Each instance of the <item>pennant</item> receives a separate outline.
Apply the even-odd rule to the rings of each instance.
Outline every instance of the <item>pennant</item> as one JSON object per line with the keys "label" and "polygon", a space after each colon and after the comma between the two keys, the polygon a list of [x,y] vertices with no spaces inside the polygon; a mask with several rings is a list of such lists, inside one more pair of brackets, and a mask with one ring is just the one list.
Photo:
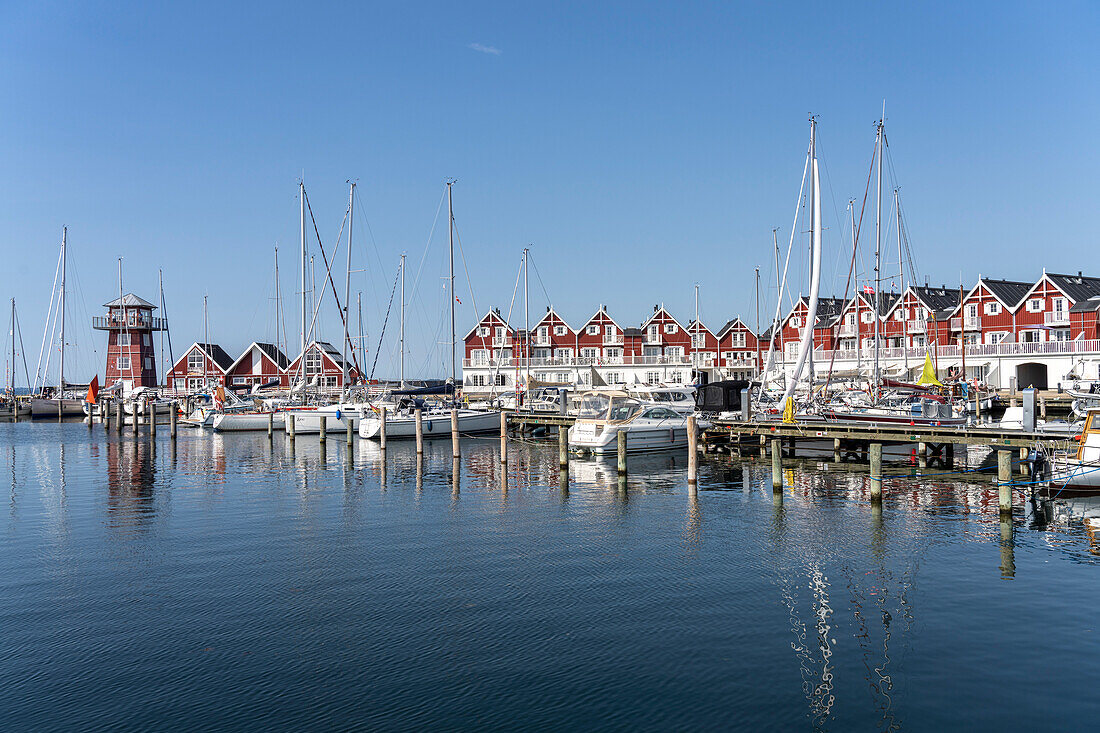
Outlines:
{"label": "pennant", "polygon": [[90,382],[87,394],[84,401],[94,406],[96,404],[99,390],[99,385],[98,374],[96,374]]}

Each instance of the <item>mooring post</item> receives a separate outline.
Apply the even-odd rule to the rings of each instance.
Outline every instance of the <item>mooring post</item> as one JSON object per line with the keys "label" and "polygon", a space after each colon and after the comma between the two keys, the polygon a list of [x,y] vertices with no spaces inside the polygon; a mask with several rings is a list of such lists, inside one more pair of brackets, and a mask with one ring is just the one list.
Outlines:
{"label": "mooring post", "polygon": [[782,467],[782,441],[778,438],[773,438],[771,443],[772,465],[772,481],[773,491],[782,491],[783,486]]}
{"label": "mooring post", "polygon": [[178,402],[174,401],[170,403],[169,421],[170,423],[170,435],[171,439],[175,440],[177,436],[178,405]]}
{"label": "mooring post", "polygon": [[132,433],[136,436],[139,431],[139,417],[140,403],[135,402],[133,408]]}
{"label": "mooring post", "polygon": [[274,428],[274,411],[270,411],[267,416],[267,434],[270,440],[273,438]]}
{"label": "mooring post", "polygon": [[346,445],[350,447],[353,445],[354,439],[354,425],[355,421],[349,414],[346,418]]}
{"label": "mooring post", "polygon": [[1045,397],[1040,397],[1040,416],[1044,421],[1047,416],[1047,405]]}
{"label": "mooring post", "polygon": [[1000,535],[1001,539],[1000,548],[1001,563],[1000,568],[1002,574],[1002,578],[1011,578],[1015,576],[1014,548],[1014,530],[1011,513],[1001,513],[1000,518]]}
{"label": "mooring post", "polygon": [[688,462],[688,483],[692,486],[696,485],[697,481],[697,471],[698,451],[696,425],[696,419],[694,415],[689,415],[687,419]]}
{"label": "mooring post", "polygon": [[998,450],[998,476],[999,498],[999,508],[1002,513],[1012,513],[1012,508],[1011,463],[1012,453],[1008,450]]}
{"label": "mooring post", "polygon": [[834,438],[833,443],[833,459],[834,463],[841,463],[841,442],[840,438]]}
{"label": "mooring post", "polygon": [[[64,401],[59,388],[58,397],[58,420],[59,422],[63,420],[63,405]],[[13,364],[12,370],[12,374],[14,375],[15,369]],[[13,384],[14,382],[14,376],[13,378]]]}
{"label": "mooring post", "polygon": [[380,423],[379,438],[381,451],[386,449],[387,435],[387,409],[385,405],[380,408]]}
{"label": "mooring post", "polygon": [[423,433],[422,410],[419,408],[414,409],[416,441],[416,451],[418,456],[423,454],[424,440]]}
{"label": "mooring post", "polygon": [[323,414],[319,416],[319,440],[322,444],[327,442],[327,415]]}
{"label": "mooring post", "polygon": [[507,463],[507,414],[503,411],[501,411],[500,416],[500,461],[503,465]]}
{"label": "mooring post", "polygon": [[869,457],[870,463],[871,491],[871,501],[881,501],[882,495],[882,443],[870,443]]}
{"label": "mooring post", "polygon": [[982,424],[981,423],[981,400],[980,395],[975,389],[975,420],[978,425]]}
{"label": "mooring post", "polygon": [[296,414],[289,412],[285,416],[285,427],[288,438],[293,442],[296,437]]}
{"label": "mooring post", "polygon": [[569,461],[568,452],[568,432],[565,426],[558,426],[559,468],[563,470],[567,470]]}
{"label": "mooring post", "polygon": [[458,424],[458,412],[457,408],[452,408],[451,415],[452,455],[454,459],[460,458],[460,442]]}
{"label": "mooring post", "polygon": [[157,429],[156,425],[157,419],[157,405],[155,402],[149,403],[151,413],[149,425],[150,435],[154,439],[157,434]]}
{"label": "mooring post", "polygon": [[120,399],[115,405],[116,411],[116,424],[115,428],[117,433],[121,433],[123,430],[123,421],[124,412],[122,403]]}
{"label": "mooring post", "polygon": [[927,468],[928,447],[925,442],[919,442],[917,450],[918,464],[920,468]]}
{"label": "mooring post", "polygon": [[619,476],[625,476],[627,473],[627,434],[625,430],[619,430],[617,434],[617,471]]}

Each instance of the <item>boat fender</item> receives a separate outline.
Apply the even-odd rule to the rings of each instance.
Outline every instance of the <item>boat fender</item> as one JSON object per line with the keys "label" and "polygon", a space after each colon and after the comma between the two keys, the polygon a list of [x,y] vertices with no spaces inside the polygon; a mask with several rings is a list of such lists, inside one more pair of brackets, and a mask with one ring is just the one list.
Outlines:
{"label": "boat fender", "polygon": [[341,420],[341,411],[338,409],[335,414],[335,416],[337,421]]}
{"label": "boat fender", "polygon": [[432,422],[433,421],[429,420],[426,422],[427,432],[431,432],[432,430]]}

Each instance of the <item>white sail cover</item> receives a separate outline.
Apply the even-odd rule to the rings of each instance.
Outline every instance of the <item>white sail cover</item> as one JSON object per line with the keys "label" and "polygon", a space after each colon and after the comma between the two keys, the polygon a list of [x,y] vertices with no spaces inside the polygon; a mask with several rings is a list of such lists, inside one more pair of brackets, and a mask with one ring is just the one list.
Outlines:
{"label": "white sail cover", "polygon": [[811,184],[812,202],[812,271],[809,296],[807,319],[803,329],[797,360],[792,378],[787,384],[782,403],[786,404],[787,400],[791,397],[800,378],[808,356],[813,348],[813,332],[816,321],[820,280],[821,258],[821,228],[820,185],[818,163],[816,155],[811,159],[812,180]]}

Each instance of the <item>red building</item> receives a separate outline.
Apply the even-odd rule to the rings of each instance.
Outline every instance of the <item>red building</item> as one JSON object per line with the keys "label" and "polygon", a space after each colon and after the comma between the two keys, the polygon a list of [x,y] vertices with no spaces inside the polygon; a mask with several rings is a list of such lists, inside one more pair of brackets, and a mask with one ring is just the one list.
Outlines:
{"label": "red building", "polygon": [[152,333],[168,328],[166,320],[152,316],[156,306],[130,293],[103,305],[108,309],[107,316],[93,317],[93,329],[108,331],[108,339],[105,376],[105,385],[112,385],[119,381],[123,383],[123,391],[128,392],[135,387],[155,387],[158,383]]}
{"label": "red building", "polygon": [[597,311],[581,326],[576,335],[578,352],[586,354],[598,353],[602,363],[616,365],[625,363],[627,356],[633,354],[635,349],[640,349],[640,334],[636,332],[628,349],[625,330],[607,312],[605,306],[601,305]]}
{"label": "red building", "polygon": [[499,310],[492,309],[464,336],[464,366],[486,366],[497,362],[511,366],[513,342],[518,340],[514,331],[501,316]]}
{"label": "red building", "polygon": [[226,378],[229,387],[236,390],[247,390],[256,385],[266,384],[278,379],[280,387],[290,386],[287,370],[290,361],[274,344],[254,342],[228,367]]}
{"label": "red building", "polygon": [[763,358],[763,351],[767,348],[752,330],[739,318],[734,318],[726,323],[716,334],[720,358],[719,364],[731,378],[747,378],[755,372]]}
{"label": "red building", "polygon": [[193,391],[212,388],[218,386],[226,386],[226,377],[233,360],[219,344],[201,344],[196,342],[181,355],[166,375],[166,384],[171,388],[178,391]]}
{"label": "red building", "polygon": [[[343,389],[344,360],[340,351],[329,342],[313,341],[305,348],[304,357],[300,355],[286,367],[285,374],[289,385],[296,385],[300,383],[325,389]],[[357,384],[362,379],[359,371],[349,363],[347,367],[349,384]]]}
{"label": "red building", "polygon": [[532,364],[564,363],[578,354],[594,363],[600,356],[598,348],[594,350],[586,347],[584,353],[580,353],[577,335],[569,325],[549,306],[547,312],[531,330],[529,346],[525,346],[521,337],[521,351],[529,348],[530,353],[516,353],[514,357],[525,359],[529,356]]}

